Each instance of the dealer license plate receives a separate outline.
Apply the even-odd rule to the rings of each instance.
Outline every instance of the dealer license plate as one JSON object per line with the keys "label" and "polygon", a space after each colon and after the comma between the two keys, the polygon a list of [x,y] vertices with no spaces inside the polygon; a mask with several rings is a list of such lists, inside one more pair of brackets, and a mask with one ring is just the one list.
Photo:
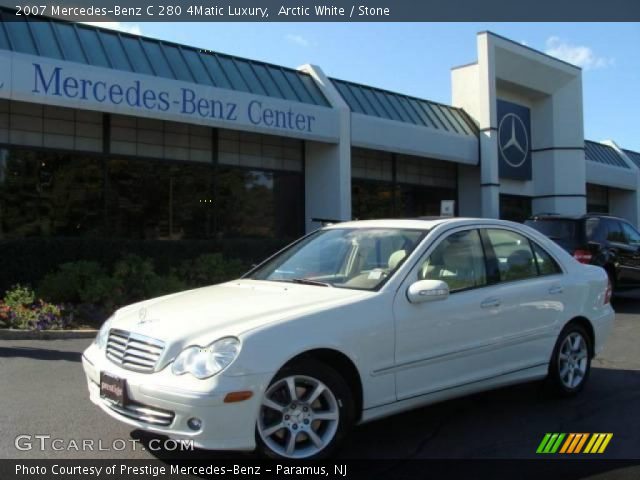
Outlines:
{"label": "dealer license plate", "polygon": [[112,375],[106,372],[101,372],[100,379],[100,396],[120,406],[124,406],[126,395],[126,380],[122,378]]}

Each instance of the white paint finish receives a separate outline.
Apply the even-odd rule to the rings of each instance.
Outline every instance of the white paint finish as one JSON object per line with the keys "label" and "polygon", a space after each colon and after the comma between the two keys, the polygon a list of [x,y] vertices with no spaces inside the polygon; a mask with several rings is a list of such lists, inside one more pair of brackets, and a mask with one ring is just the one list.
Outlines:
{"label": "white paint finish", "polygon": [[475,120],[479,118],[481,109],[480,104],[479,78],[480,70],[478,63],[454,68],[451,70],[452,100],[452,105],[457,107],[464,108],[471,118]]}
{"label": "white paint finish", "polygon": [[512,179],[502,178],[500,181],[500,193],[503,194],[523,196],[532,197],[535,193],[535,185],[533,181],[524,181]]}
{"label": "white paint finish", "polygon": [[627,190],[636,190],[638,186],[638,173],[631,168],[627,169],[621,167],[611,166],[592,161],[586,160],[586,182],[588,183]]}
{"label": "white paint finish", "polygon": [[460,165],[458,168],[458,215],[465,217],[479,217],[482,215],[481,208],[480,166],[472,166]]}
{"label": "white paint finish", "polygon": [[[430,233],[378,292],[250,280],[241,280],[167,296],[124,307],[115,313],[112,326],[166,341],[157,372],[144,374],[126,370],[110,362],[95,344],[86,349],[83,362],[92,401],[113,417],[137,427],[179,438],[192,438],[199,447],[215,449],[252,449],[255,445],[254,427],[260,398],[273,376],[288,360],[306,351],[321,348],[339,351],[354,363],[363,385],[364,422],[448,397],[475,392],[504,384],[540,378],[545,371],[555,340],[566,322],[579,315],[591,320],[596,332],[596,351],[600,351],[610,329],[614,314],[609,304],[602,305],[608,278],[602,269],[580,264],[548,238],[523,225],[487,219],[452,219],[435,221],[403,220],[348,222],[328,228],[428,228]],[[406,301],[405,290],[412,280],[416,263],[442,239],[457,229],[500,228],[513,230],[536,241],[561,264],[564,274],[456,293],[443,300],[414,305]],[[176,412],[176,420],[170,427],[151,427],[143,422],[126,420],[109,410],[99,397],[96,384],[100,371],[108,371],[127,380],[131,399]],[[202,381],[188,374],[177,376],[171,373],[170,363],[181,350],[190,345],[205,346],[225,336],[236,336],[243,342],[237,358],[225,371]],[[227,392],[250,389],[255,394],[250,401],[224,405],[222,399]],[[203,432],[189,432],[184,424],[191,415],[205,419]],[[479,310],[478,303],[489,295],[498,295],[504,302],[488,310]],[[565,288],[557,299],[549,300],[547,285],[558,283]],[[407,364],[406,360],[427,359],[441,353],[438,362]],[[409,401],[396,401],[421,392],[425,394]],[[145,307],[144,323],[138,311]],[[449,390],[426,394],[443,387]]]}
{"label": "white paint finish", "polygon": [[612,215],[627,219],[632,225],[637,226],[640,215],[640,209],[638,203],[638,190],[625,190],[613,188],[609,188],[609,213]]}
{"label": "white paint finish", "polygon": [[351,130],[353,146],[416,156],[428,157],[460,163],[474,165],[478,164],[478,146],[476,136],[462,135],[410,124],[352,112]]}
{"label": "white paint finish", "polygon": [[[9,87],[0,88],[0,97],[29,102],[143,117],[158,120],[170,120],[178,122],[272,134],[319,141],[336,142],[338,138],[337,113],[334,109],[250,94],[180,81],[84,65],[7,51],[0,51],[0,62],[4,67],[1,79],[10,75]],[[94,86],[96,82],[106,82],[107,86],[115,84],[121,85],[125,90],[139,82],[142,98],[145,90],[152,90],[158,94],[166,91],[168,102],[168,111],[127,105],[125,101],[119,104],[108,101],[100,102],[92,98],[92,89],[86,100],[59,95],[46,94],[41,87],[39,93],[35,91],[36,73],[34,64],[40,65],[47,83],[54,68],[61,68],[61,83],[69,76],[90,81]],[[250,121],[250,107],[255,121],[259,111],[271,110],[285,112],[286,117],[291,110],[295,124],[296,115],[310,120],[311,130],[306,127],[299,129],[270,127],[264,124],[256,125]],[[185,88],[195,92],[196,99],[214,100],[222,103],[224,118],[201,117],[198,113],[189,114],[182,111]],[[159,100],[148,104],[160,105]]]}
{"label": "white paint finish", "polygon": [[492,218],[499,218],[500,213],[499,208],[499,194],[500,190],[499,183],[499,176],[497,159],[498,155],[497,131],[491,130],[480,131],[481,183],[481,209],[483,217]]}
{"label": "white paint finish", "polygon": [[316,142],[307,142],[305,148],[305,225],[307,233],[320,227],[320,223],[310,220],[314,218],[333,220],[351,220],[351,186],[350,163],[349,159],[339,146]]}
{"label": "white paint finish", "polygon": [[[633,175],[627,172],[625,177],[630,183],[632,179],[636,180],[632,190],[609,190],[610,213],[622,217],[626,219],[636,226],[640,225],[640,195],[638,188],[640,185],[640,169],[613,140],[605,140],[602,143],[610,146],[622,157],[633,172]],[[609,181],[608,175],[604,174],[601,178],[595,179],[590,183],[603,184]],[[589,175],[589,168],[586,173]]]}
{"label": "white paint finish", "polygon": [[[482,186],[481,200],[483,216],[495,217],[499,216],[499,192],[524,195],[554,195],[554,198],[534,199],[534,210],[561,212],[575,214],[584,213],[586,206],[585,200],[568,196],[575,194],[584,194],[586,179],[584,156],[582,150],[560,150],[569,147],[582,147],[584,140],[583,124],[581,71],[560,61],[488,32],[482,32],[477,37],[477,63],[452,70],[453,104],[464,108],[474,116],[483,130],[480,137],[481,178]],[[532,159],[533,164],[532,181],[517,184],[505,179],[499,179],[497,137],[494,130],[497,126],[497,101],[498,97],[529,107],[531,111],[532,133],[532,149],[560,148],[552,151],[533,152]],[[477,86],[468,86],[467,82],[477,82]]]}
{"label": "white paint finish", "polygon": [[[533,169],[533,176],[535,184],[535,191],[537,196],[545,195],[586,195],[586,163],[583,150],[548,150],[532,153]],[[572,212],[567,210],[563,213],[584,214],[584,210]]]}
{"label": "white paint finish", "polygon": [[554,197],[534,197],[532,201],[532,214],[550,213],[564,215],[574,215],[578,212],[586,212],[586,197],[564,197],[556,196]]}

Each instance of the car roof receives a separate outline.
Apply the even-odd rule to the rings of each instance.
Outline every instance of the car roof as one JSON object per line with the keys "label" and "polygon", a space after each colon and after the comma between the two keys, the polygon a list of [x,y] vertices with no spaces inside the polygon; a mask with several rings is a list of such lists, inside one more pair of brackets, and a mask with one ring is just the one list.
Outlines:
{"label": "car roof", "polygon": [[333,224],[325,227],[327,229],[352,228],[392,228],[407,229],[430,230],[436,226],[445,224],[453,226],[476,225],[474,224],[513,226],[523,226],[518,224],[504,220],[481,218],[447,217],[422,217],[424,218],[406,219],[388,219],[347,221]]}
{"label": "car roof", "polygon": [[607,218],[619,220],[624,220],[619,217],[611,215],[605,214],[595,213],[591,213],[576,215],[562,214],[544,213],[533,215],[527,220],[537,220],[541,219],[548,220],[580,220],[590,218]]}

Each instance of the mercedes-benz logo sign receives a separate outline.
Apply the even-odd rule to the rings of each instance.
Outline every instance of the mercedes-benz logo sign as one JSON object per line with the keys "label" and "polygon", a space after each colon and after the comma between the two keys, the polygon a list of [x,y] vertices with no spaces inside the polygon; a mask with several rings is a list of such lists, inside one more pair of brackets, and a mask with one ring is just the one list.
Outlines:
{"label": "mercedes-benz logo sign", "polygon": [[147,322],[147,309],[143,307],[139,309],[138,314],[138,324],[143,324]]}
{"label": "mercedes-benz logo sign", "polygon": [[526,160],[529,149],[529,141],[527,131],[524,123],[519,116],[513,113],[506,113],[500,121],[498,128],[498,141],[500,151],[506,163],[512,167],[517,168],[523,165]]}

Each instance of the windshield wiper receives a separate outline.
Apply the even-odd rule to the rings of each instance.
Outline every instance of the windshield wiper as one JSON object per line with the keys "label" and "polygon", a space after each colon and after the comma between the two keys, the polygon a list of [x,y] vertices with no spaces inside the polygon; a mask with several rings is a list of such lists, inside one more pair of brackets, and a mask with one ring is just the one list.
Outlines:
{"label": "windshield wiper", "polygon": [[293,283],[312,285],[328,287],[332,287],[333,286],[329,283],[305,278],[293,278],[288,280]]}

